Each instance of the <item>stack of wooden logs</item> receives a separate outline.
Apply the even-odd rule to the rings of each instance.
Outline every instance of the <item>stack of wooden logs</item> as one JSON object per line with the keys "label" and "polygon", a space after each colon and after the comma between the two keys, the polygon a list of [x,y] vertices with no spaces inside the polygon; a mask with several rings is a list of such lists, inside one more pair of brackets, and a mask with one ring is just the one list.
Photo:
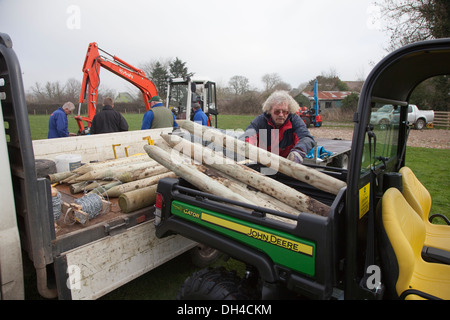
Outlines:
{"label": "stack of wooden logs", "polygon": [[[98,193],[107,198],[117,197],[122,212],[127,213],[154,204],[157,182],[164,177],[181,177],[203,191],[226,198],[290,214],[294,217],[303,211],[328,217],[330,207],[294,189],[223,155],[224,148],[249,160],[261,163],[266,167],[309,184],[328,193],[337,194],[346,183],[316,170],[299,164],[210,128],[196,124],[190,121],[178,121],[180,127],[204,141],[208,141],[218,146],[221,152],[217,152],[198,143],[193,143],[177,135],[162,134],[160,139],[155,141],[155,145],[145,145],[144,150],[148,153],[130,157],[86,164],[71,172],[53,174],[48,176],[52,183],[63,183],[70,184],[70,191],[74,194],[82,192]],[[277,216],[269,215],[270,218],[291,222],[293,221]]]}
{"label": "stack of wooden logs", "polygon": [[[80,193],[87,194],[97,193],[105,200],[112,198],[118,198],[119,205],[122,212],[128,213],[153,204],[155,200],[156,185],[161,178],[168,177],[177,177],[174,173],[150,158],[145,154],[140,154],[135,156],[85,164],[73,171],[51,174],[48,177],[52,183],[68,184],[71,194],[75,195]],[[72,207],[77,208],[73,203]]]}
{"label": "stack of wooden logs", "polygon": [[[278,211],[289,213],[295,216],[303,212],[307,212],[327,217],[329,210],[328,206],[248,167],[223,156],[223,152],[216,152],[197,143],[193,143],[176,135],[162,134],[162,140],[156,141],[154,145],[147,145],[143,147],[150,157],[178,176],[183,178],[201,190],[213,194],[226,198]],[[345,182],[336,179],[318,171],[296,163],[224,134],[219,131],[202,126],[190,121],[179,121],[179,126],[204,140],[209,141],[226,148],[251,160],[259,162],[264,158],[264,165],[330,193],[337,194],[341,188],[345,186]],[[285,219],[275,216],[271,216],[271,218],[290,222]]]}

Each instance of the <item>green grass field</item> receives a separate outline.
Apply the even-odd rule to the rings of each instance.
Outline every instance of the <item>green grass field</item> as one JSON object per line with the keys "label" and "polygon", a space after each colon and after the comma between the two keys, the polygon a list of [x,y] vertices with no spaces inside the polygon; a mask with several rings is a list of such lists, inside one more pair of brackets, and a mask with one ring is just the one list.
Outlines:
{"label": "green grass field", "polygon": [[410,167],[421,182],[428,190],[430,192],[432,199],[432,205],[430,214],[439,213],[443,214],[450,218],[450,203],[449,199],[450,181],[450,149],[442,149],[420,148],[407,147],[406,160],[405,164]]}
{"label": "green grass field", "polygon": [[[251,115],[218,115],[218,127],[222,129],[238,129],[240,128],[245,129],[251,121],[255,116]],[[33,140],[46,139],[48,132],[48,123],[49,115],[30,115],[29,119],[32,137]],[[143,114],[124,114],[124,116],[127,121],[129,126],[129,130],[140,130],[142,122]],[[73,116],[69,116],[69,131],[75,133],[79,130],[76,122]]]}
{"label": "green grass field", "polygon": [[[104,296],[102,299],[148,299],[157,300],[166,299],[176,299],[176,294],[184,279],[198,269],[190,263],[190,258],[188,254],[184,254],[174,259]],[[443,213],[448,215],[450,209],[448,192],[450,188],[450,150],[407,147],[406,164],[412,169],[431,194],[433,201],[431,213]],[[244,129],[255,116],[220,115],[218,119],[218,127],[224,129]],[[48,116],[29,116],[32,139],[46,139],[48,130]],[[26,299],[40,299],[35,287],[35,280],[32,267],[28,265],[28,275],[25,281],[30,284],[26,289]],[[143,115],[133,114],[125,115],[131,130],[139,130]],[[220,260],[216,265],[230,266],[241,269],[243,264],[231,259],[227,261]],[[75,133],[78,129],[76,123],[72,117],[69,121],[69,130]]]}

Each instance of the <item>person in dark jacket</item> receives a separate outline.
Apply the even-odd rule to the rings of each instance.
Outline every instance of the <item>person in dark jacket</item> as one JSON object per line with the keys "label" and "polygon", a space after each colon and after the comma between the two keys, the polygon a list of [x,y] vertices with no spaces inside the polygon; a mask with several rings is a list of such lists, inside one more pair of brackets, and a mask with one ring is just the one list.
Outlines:
{"label": "person in dark jacket", "polygon": [[69,132],[68,127],[68,120],[67,115],[72,114],[75,108],[74,104],[71,102],[66,102],[63,106],[54,111],[50,116],[49,120],[49,124],[48,139],[54,138],[67,137],[70,135],[76,135]]}
{"label": "person in dark jacket", "polygon": [[121,113],[113,109],[114,107],[112,98],[108,97],[103,100],[103,108],[101,112],[96,114],[93,119],[91,125],[90,134],[97,134],[117,132],[128,131],[128,124],[124,117],[121,114]]}
{"label": "person in dark jacket", "polygon": [[245,140],[250,143],[289,159],[298,163],[302,163],[306,155],[314,146],[314,140],[302,119],[296,114],[299,107],[298,103],[291,97],[287,91],[278,90],[271,94],[263,104],[263,113],[255,118],[246,129],[244,136]]}

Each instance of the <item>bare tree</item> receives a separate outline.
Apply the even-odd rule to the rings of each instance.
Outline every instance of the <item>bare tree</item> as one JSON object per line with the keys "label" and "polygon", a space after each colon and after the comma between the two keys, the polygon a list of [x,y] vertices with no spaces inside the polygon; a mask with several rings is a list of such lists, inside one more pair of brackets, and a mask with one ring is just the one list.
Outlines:
{"label": "bare tree", "polygon": [[44,102],[42,101],[46,100],[46,95],[44,90],[45,90],[39,82],[35,82],[34,86],[31,86],[30,89],[31,89],[33,98],[37,101]]}
{"label": "bare tree", "polygon": [[291,85],[283,81],[281,81],[277,83],[274,88],[276,90],[280,90],[291,91],[292,87]]}
{"label": "bare tree", "polygon": [[300,84],[297,86],[298,91],[300,92],[304,91],[307,87],[308,86],[308,82],[304,82]]}
{"label": "bare tree", "polygon": [[240,95],[245,93],[245,92],[249,91],[250,87],[248,78],[238,75],[234,75],[229,81],[229,85],[236,95]]}
{"label": "bare tree", "polygon": [[390,42],[387,50],[391,51],[407,44],[422,40],[426,40],[435,38],[450,37],[450,1],[446,0],[384,0],[386,1],[373,3],[379,7],[382,18],[386,21],[385,30],[390,36]]}
{"label": "bare tree", "polygon": [[80,93],[81,89],[81,82],[75,78],[71,78],[66,81],[65,88],[65,96],[64,100],[66,101],[70,101],[74,102],[79,100]]}
{"label": "bare tree", "polygon": [[105,86],[101,85],[98,91],[98,94],[97,103],[101,103],[102,102],[104,98],[108,97],[115,98],[117,94],[116,90]]}
{"label": "bare tree", "polygon": [[61,86],[61,83],[58,81],[54,82],[50,82],[48,81],[45,85],[45,91],[47,96],[50,100],[57,101],[59,102],[64,100],[64,86]]}
{"label": "bare tree", "polygon": [[281,78],[278,73],[270,73],[272,74],[267,74],[263,75],[262,79],[261,79],[265,86],[265,91],[267,92],[273,90],[278,84],[282,82]]}

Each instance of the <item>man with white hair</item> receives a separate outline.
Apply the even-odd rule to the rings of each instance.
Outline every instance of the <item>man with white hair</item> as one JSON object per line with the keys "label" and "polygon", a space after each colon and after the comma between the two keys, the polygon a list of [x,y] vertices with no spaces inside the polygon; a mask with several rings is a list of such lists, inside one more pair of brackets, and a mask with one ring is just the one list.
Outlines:
{"label": "man with white hair", "polygon": [[63,106],[54,111],[50,116],[49,120],[49,124],[48,139],[55,138],[66,137],[70,135],[76,135],[72,133],[69,133],[68,126],[68,120],[67,115],[72,114],[75,108],[74,104],[71,102],[66,102]]}
{"label": "man with white hair", "polygon": [[287,91],[278,90],[272,93],[264,103],[262,108],[263,113],[255,118],[246,129],[245,134],[245,140],[250,143],[258,146],[269,151],[277,153],[281,156],[289,159],[298,163],[302,163],[305,156],[314,146],[314,140],[302,119],[296,113],[299,107],[298,103],[291,97]]}

